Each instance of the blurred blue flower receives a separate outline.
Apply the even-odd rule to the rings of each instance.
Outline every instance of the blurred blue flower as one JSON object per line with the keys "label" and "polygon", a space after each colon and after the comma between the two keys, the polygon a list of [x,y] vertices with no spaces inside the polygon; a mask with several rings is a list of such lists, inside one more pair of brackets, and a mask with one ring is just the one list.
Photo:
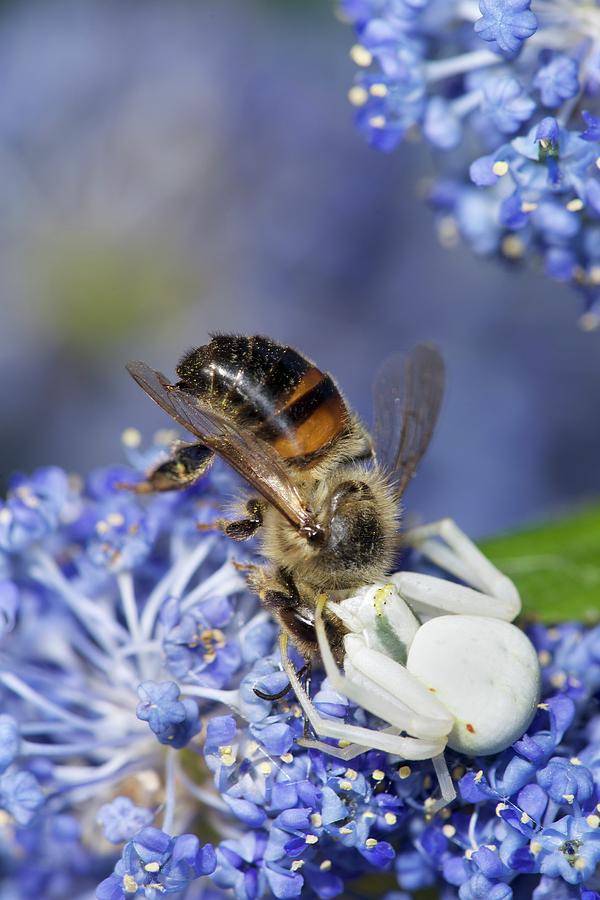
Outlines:
{"label": "blurred blue flower", "polygon": [[[542,0],[479,0],[479,16],[474,3],[432,1],[410,4],[341,0],[342,11],[354,26],[358,40],[350,53],[359,70],[348,97],[356,109],[357,125],[372,145],[389,153],[409,134],[421,134],[436,148],[446,152],[447,163],[438,155],[439,165],[452,174],[452,197],[446,179],[442,205],[437,183],[430,192],[431,204],[439,215],[441,234],[459,234],[475,251],[514,262],[529,257],[542,257],[547,273],[555,279],[572,283],[585,299],[584,325],[590,329],[600,322],[600,242],[597,236],[600,217],[600,184],[597,112],[599,57],[597,13],[584,2],[547,3]],[[485,190],[479,204],[473,203],[469,180]],[[515,138],[505,145],[504,134]]]}

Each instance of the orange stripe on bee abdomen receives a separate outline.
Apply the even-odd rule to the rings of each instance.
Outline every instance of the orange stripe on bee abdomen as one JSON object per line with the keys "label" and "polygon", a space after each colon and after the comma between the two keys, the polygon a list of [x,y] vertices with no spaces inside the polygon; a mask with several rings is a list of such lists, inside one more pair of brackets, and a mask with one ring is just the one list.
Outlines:
{"label": "orange stripe on bee abdomen", "polygon": [[314,366],[310,366],[303,375],[290,396],[285,398],[284,404],[278,409],[278,413],[284,413],[288,410],[301,398],[322,381],[325,377],[324,373]]}
{"label": "orange stripe on bee abdomen", "polygon": [[348,416],[344,402],[337,388],[331,378],[312,366],[303,377],[279,413],[286,421],[286,433],[275,436],[269,441],[278,454],[289,461],[313,458],[343,432],[347,426]]}

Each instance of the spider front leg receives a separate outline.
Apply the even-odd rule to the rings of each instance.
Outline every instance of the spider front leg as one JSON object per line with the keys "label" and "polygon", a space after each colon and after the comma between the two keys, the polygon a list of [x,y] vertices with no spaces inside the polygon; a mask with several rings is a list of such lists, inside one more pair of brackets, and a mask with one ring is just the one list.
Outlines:
{"label": "spider front leg", "polygon": [[391,578],[400,593],[416,611],[427,614],[450,613],[486,616],[512,622],[521,612],[521,600],[515,584],[494,566],[452,519],[444,519],[437,522],[410,530],[402,537],[405,543],[415,547],[429,560],[473,587],[466,587],[431,576],[408,572],[395,573]]}

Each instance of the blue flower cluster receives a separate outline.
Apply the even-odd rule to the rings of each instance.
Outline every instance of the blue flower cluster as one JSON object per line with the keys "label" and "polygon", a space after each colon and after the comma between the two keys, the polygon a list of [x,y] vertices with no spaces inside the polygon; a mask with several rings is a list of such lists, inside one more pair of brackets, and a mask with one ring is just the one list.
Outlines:
{"label": "blue flower cluster", "polygon": [[[293,694],[269,701],[287,685],[275,649],[276,628],[248,591],[238,568],[251,562],[248,552],[206,528],[225,489],[218,468],[199,486],[176,495],[141,497],[120,487],[140,479],[134,468],[120,467],[93,473],[84,484],[53,467],[16,479],[0,509],[0,859],[3,897],[97,897],[101,900],[163,897],[247,900],[359,896],[365,879],[375,872],[389,900],[435,885],[443,899],[574,898],[600,900],[600,821],[600,630],[572,624],[530,630],[544,672],[544,698],[528,732],[502,755],[472,760],[448,751],[448,763],[460,797],[435,816],[431,813],[437,788],[431,761],[410,763],[374,750],[347,761],[298,745],[305,724]],[[363,725],[376,724],[317,676],[310,691],[319,714]]]}
{"label": "blue flower cluster", "polygon": [[373,147],[391,152],[409,133],[422,136],[446,158],[445,173],[435,182],[429,198],[437,214],[440,238],[450,245],[462,236],[478,254],[495,254],[513,263],[528,256],[539,257],[551,278],[573,284],[585,297],[584,327],[591,328],[599,324],[600,270],[600,125],[598,101],[600,89],[600,10],[583,0],[448,0],[341,0],[342,11],[355,27],[358,39],[350,54],[360,69],[348,96],[357,110],[357,126]]}

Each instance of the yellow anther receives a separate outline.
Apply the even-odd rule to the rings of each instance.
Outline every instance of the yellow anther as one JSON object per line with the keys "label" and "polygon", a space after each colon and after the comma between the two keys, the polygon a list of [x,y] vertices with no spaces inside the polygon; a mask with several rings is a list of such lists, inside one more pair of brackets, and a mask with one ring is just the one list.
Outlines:
{"label": "yellow anther", "polygon": [[507,804],[503,802],[499,802],[496,806],[495,811],[496,815],[499,816],[501,812],[507,809]]}
{"label": "yellow anther", "polygon": [[402,765],[398,770],[398,774],[401,779],[407,779],[411,774],[411,768],[407,765]]}
{"label": "yellow anther", "polygon": [[347,835],[352,834],[352,829],[347,826],[344,826],[340,827],[339,832],[340,834]]}
{"label": "yellow anther", "polygon": [[125,874],[122,880],[122,886],[125,893],[129,893],[133,894],[137,893],[138,887],[137,883],[134,877],[129,874]]}
{"label": "yellow anther", "polygon": [[579,198],[574,198],[566,204],[566,209],[571,212],[576,212],[581,211],[584,207],[583,201]]}
{"label": "yellow anther", "polygon": [[391,825],[395,825],[397,822],[397,815],[391,812],[387,812],[384,817],[386,824]]}
{"label": "yellow anther", "polygon": [[475,783],[480,783],[483,778],[483,772],[484,771],[480,770],[475,774],[474,779]]}
{"label": "yellow anther", "polygon": [[369,124],[372,128],[379,129],[383,129],[386,124],[386,120],[384,115],[381,114],[373,116],[369,119]]}
{"label": "yellow anther", "polygon": [[350,768],[348,768],[345,772],[345,777],[350,780],[354,781],[358,777],[358,773],[357,771]]}
{"label": "yellow anther", "polygon": [[531,212],[537,209],[538,204],[534,202],[524,201],[521,204],[521,211],[525,213]]}
{"label": "yellow anther", "polygon": [[464,776],[466,769],[462,766],[457,766],[452,769],[451,776],[454,781],[458,781]]}
{"label": "yellow anther", "polygon": [[552,662],[552,657],[550,653],[546,650],[541,650],[538,654],[538,658],[541,666],[547,666]]}
{"label": "yellow anther", "polygon": [[600,157],[597,157],[595,161],[596,167],[600,169]]}
{"label": "yellow anther", "polygon": [[323,871],[329,871],[332,867],[332,861],[329,859],[327,859],[322,861],[320,865],[320,869]]}
{"label": "yellow anther", "polygon": [[348,791],[352,790],[353,785],[351,781],[347,780],[342,780],[339,785],[341,790]]}
{"label": "yellow anther", "polygon": [[590,827],[597,828],[600,826],[600,817],[595,814],[591,814],[586,817],[586,822]]}
{"label": "yellow anther", "polygon": [[438,239],[442,246],[448,248],[452,248],[456,246],[459,238],[459,229],[455,218],[450,215],[445,215],[438,219],[436,227]]}
{"label": "yellow anther", "polygon": [[313,826],[318,828],[322,826],[322,817],[320,813],[316,812],[310,815],[310,821]]}
{"label": "yellow anther", "polygon": [[385,777],[385,773],[381,770],[377,769],[373,771],[372,775],[372,779],[378,782],[382,781]]}
{"label": "yellow anther", "polygon": [[509,170],[509,164],[505,161],[497,161],[492,165],[492,170],[494,174],[500,177],[504,176]]}
{"label": "yellow anther", "polygon": [[550,679],[551,684],[555,687],[561,688],[565,685],[566,679],[566,674],[563,672],[557,672],[552,675]]}
{"label": "yellow anther", "polygon": [[375,83],[370,86],[370,92],[374,97],[382,98],[386,96],[388,92],[388,89],[386,85],[382,83]]}
{"label": "yellow anther", "polygon": [[574,862],[573,864],[574,868],[581,871],[581,870],[585,869],[586,865],[586,862],[584,858],[580,857],[578,857]]}
{"label": "yellow anther", "polygon": [[350,52],[350,57],[356,65],[363,67],[368,67],[372,62],[372,55],[368,49],[359,44],[352,45]]}
{"label": "yellow anther", "polygon": [[375,838],[369,838],[365,841],[365,845],[367,849],[372,849],[377,846],[378,842]]}
{"label": "yellow anther", "polygon": [[107,517],[107,522],[114,527],[121,527],[125,521],[124,516],[120,513],[116,512],[114,513],[110,513]]}
{"label": "yellow anther", "polygon": [[339,739],[341,740],[338,740],[338,746],[343,749],[349,747],[351,742],[347,740],[343,739]]}
{"label": "yellow anther", "polygon": [[353,85],[348,92],[348,99],[351,104],[356,107],[361,107],[367,102],[369,95],[367,90],[363,87],[359,85]]}
{"label": "yellow anther", "polygon": [[575,798],[573,794],[565,794],[564,793],[563,798],[567,803],[571,804],[573,803]]}
{"label": "yellow anther", "polygon": [[292,862],[291,867],[291,871],[296,871],[300,869],[304,864],[304,860],[300,859],[297,859]]}
{"label": "yellow anther", "polygon": [[153,861],[148,863],[144,866],[145,871],[151,873],[155,873],[160,871],[160,865],[157,861]]}
{"label": "yellow anther", "polygon": [[443,834],[446,838],[450,839],[454,837],[456,833],[456,829],[452,824],[447,824],[443,826],[442,831]]}
{"label": "yellow anther", "polygon": [[524,252],[524,244],[520,238],[513,234],[509,234],[502,240],[501,247],[503,254],[510,259],[516,259],[521,257]]}
{"label": "yellow anther", "polygon": [[121,433],[121,440],[124,446],[131,449],[137,448],[141,443],[141,434],[139,430],[132,427],[128,427]]}
{"label": "yellow anther", "polygon": [[582,762],[578,757],[574,756],[569,759],[571,764],[577,766],[581,766]]}
{"label": "yellow anther", "polygon": [[318,836],[316,835],[311,834],[307,834],[305,838],[305,843],[311,845],[315,845],[318,841]]}
{"label": "yellow anther", "polygon": [[469,861],[471,860],[474,852],[476,851],[471,848],[468,848],[465,852],[465,858]]}
{"label": "yellow anther", "polygon": [[224,765],[229,766],[233,765],[235,762],[235,756],[233,752],[233,747],[225,745],[218,748],[219,755]]}
{"label": "yellow anther", "polygon": [[261,775],[267,776],[272,773],[272,766],[266,761],[259,764],[258,769]]}
{"label": "yellow anther", "polygon": [[521,823],[523,824],[527,824],[531,822],[531,817],[525,812],[523,812],[520,818]]}
{"label": "yellow anther", "polygon": [[287,764],[292,763],[294,758],[292,754],[288,752],[288,753],[283,754],[280,758],[283,763]]}
{"label": "yellow anther", "polygon": [[530,844],[530,850],[533,855],[537,855],[543,849],[541,844],[537,841],[533,840]]}

